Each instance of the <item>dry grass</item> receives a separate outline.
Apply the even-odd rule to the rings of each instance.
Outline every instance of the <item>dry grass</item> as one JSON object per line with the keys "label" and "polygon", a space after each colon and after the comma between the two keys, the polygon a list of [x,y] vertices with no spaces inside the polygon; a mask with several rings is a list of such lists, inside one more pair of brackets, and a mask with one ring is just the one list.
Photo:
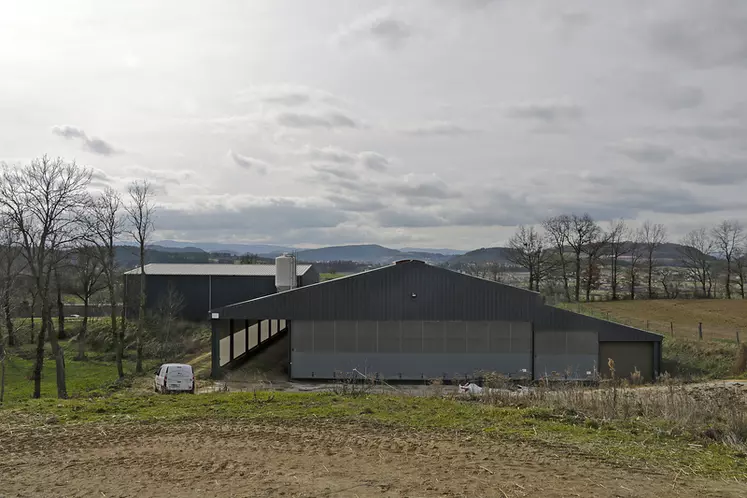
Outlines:
{"label": "dry grass", "polygon": [[[736,340],[736,329],[741,329],[745,341],[747,341],[747,300],[724,300],[720,299],[700,300],[660,300],[613,301],[581,303],[580,311],[604,318],[608,316],[612,320],[628,324],[635,327],[670,335],[670,323],[673,327],[675,337],[698,338],[698,324],[702,322],[704,339],[723,339]],[[562,307],[576,311],[580,307],[570,302]]]}
{"label": "dry grass", "polygon": [[738,385],[717,384],[697,385],[682,384],[665,373],[657,386],[637,386],[628,380],[614,379],[606,380],[595,386],[586,386],[580,383],[569,383],[555,384],[544,382],[534,387],[518,388],[503,376],[486,374],[484,378],[486,390],[483,395],[473,397],[485,403],[505,407],[534,408],[545,409],[579,421],[590,427],[599,428],[612,421],[627,423],[643,424],[656,431],[663,431],[668,435],[680,435],[685,434],[705,442],[720,442],[743,452],[747,450],[747,393]]}

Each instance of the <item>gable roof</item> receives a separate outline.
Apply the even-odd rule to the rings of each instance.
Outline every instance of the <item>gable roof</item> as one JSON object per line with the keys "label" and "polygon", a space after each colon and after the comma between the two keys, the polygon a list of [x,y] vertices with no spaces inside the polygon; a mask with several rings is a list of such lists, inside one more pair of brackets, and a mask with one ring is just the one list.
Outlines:
{"label": "gable roof", "polygon": [[[145,266],[145,275],[156,275],[179,276],[187,275],[212,276],[261,276],[274,277],[276,273],[276,266],[272,264],[185,264],[160,263],[150,263]],[[297,276],[303,276],[313,266],[308,264],[297,264]],[[125,275],[140,275],[140,269],[139,267],[125,273]]]}
{"label": "gable roof", "polygon": [[538,330],[596,330],[601,341],[661,341],[661,335],[545,305],[541,296],[535,292],[429,265],[419,261],[407,260],[395,264],[238,303],[211,310],[222,319],[276,319],[334,321],[356,320],[387,321],[411,320],[434,321],[518,321],[533,322]]}

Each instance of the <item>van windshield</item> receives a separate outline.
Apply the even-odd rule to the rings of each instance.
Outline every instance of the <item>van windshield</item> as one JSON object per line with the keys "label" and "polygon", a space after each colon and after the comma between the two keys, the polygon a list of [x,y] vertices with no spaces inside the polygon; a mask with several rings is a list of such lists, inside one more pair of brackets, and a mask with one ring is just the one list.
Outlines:
{"label": "van windshield", "polygon": [[174,378],[190,378],[191,380],[192,374],[192,368],[188,365],[173,365],[168,367],[167,372],[167,376]]}

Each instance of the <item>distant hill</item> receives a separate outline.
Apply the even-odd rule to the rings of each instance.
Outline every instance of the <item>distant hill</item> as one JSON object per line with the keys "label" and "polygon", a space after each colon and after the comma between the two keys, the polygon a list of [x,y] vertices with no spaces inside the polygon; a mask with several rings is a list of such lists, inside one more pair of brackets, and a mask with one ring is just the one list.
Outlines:
{"label": "distant hill", "polygon": [[370,264],[385,264],[404,259],[418,259],[432,263],[441,263],[447,260],[448,256],[436,253],[418,252],[405,252],[374,244],[358,245],[335,246],[297,251],[298,261],[313,262],[348,261]]}
{"label": "distant hill", "polygon": [[232,253],[240,255],[249,253],[263,255],[280,254],[293,251],[293,247],[263,244],[220,243],[212,242],[184,242],[169,240],[163,240],[154,242],[154,246],[160,246],[165,248],[170,251],[176,249],[189,247],[198,248],[207,252],[217,252]]}
{"label": "distant hill", "polygon": [[466,253],[468,251],[443,248],[417,248],[405,247],[405,248],[398,249],[402,252],[409,253],[416,253],[439,254],[447,256],[461,255]]}
{"label": "distant hill", "polygon": [[[210,255],[202,250],[192,251],[154,250],[152,245],[146,251],[145,259],[146,263],[210,263]],[[115,258],[119,267],[128,270],[139,266],[139,251],[137,246],[117,246],[115,252]]]}
{"label": "distant hill", "polygon": [[471,263],[475,263],[480,264],[489,262],[508,263],[508,259],[506,258],[507,248],[499,247],[494,247],[490,248],[483,248],[468,252],[461,255],[454,256],[448,259],[449,266]]}

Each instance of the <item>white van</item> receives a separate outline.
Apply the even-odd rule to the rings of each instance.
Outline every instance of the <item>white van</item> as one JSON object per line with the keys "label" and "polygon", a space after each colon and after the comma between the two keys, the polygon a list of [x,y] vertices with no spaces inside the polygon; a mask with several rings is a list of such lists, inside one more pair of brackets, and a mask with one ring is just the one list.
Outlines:
{"label": "white van", "polygon": [[195,393],[195,377],[191,366],[187,364],[168,363],[163,365],[155,372],[154,387],[155,392],[165,393],[186,392],[193,394]]}

